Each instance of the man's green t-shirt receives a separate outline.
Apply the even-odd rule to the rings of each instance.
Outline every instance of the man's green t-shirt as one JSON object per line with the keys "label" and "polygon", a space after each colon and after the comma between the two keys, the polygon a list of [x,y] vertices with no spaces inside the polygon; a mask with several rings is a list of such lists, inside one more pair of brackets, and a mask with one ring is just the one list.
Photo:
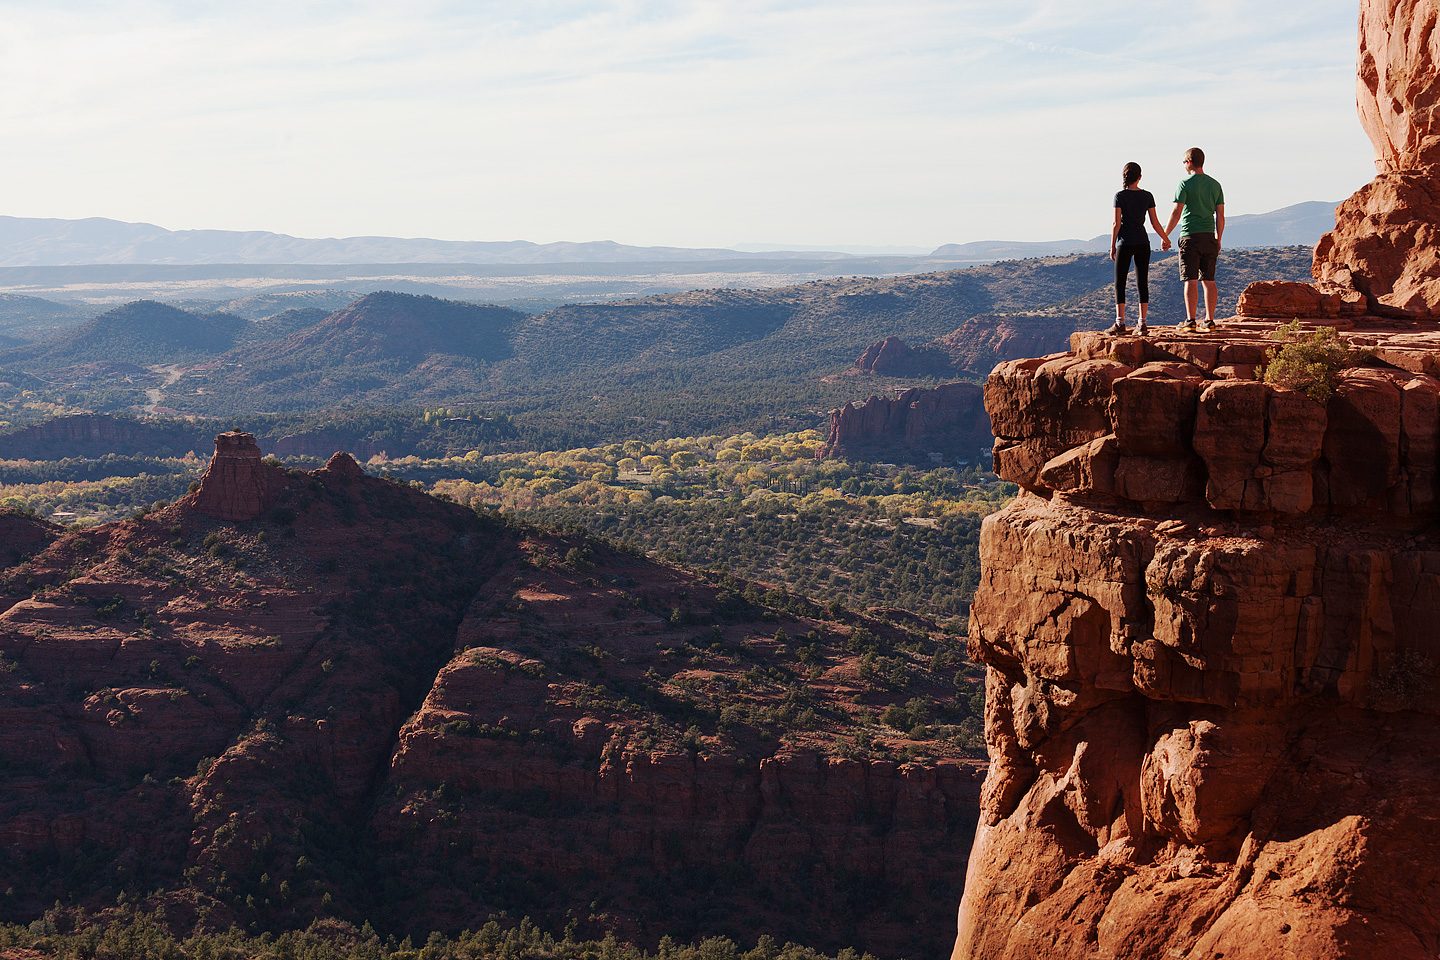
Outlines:
{"label": "man's green t-shirt", "polygon": [[1224,204],[1223,189],[1218,181],[1204,173],[1195,173],[1182,180],[1176,189],[1174,201],[1185,205],[1180,226],[1180,236],[1208,233],[1212,234],[1216,232],[1215,213],[1216,207]]}

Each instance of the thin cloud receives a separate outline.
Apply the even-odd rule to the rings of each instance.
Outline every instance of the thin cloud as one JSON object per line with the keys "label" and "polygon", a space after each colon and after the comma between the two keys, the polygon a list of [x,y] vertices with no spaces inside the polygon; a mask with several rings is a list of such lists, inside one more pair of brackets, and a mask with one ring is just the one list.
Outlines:
{"label": "thin cloud", "polygon": [[8,213],[143,219],[169,226],[273,229],[300,235],[389,234],[469,238],[592,239],[712,245],[766,236],[800,236],[839,243],[925,244],[989,237],[1089,235],[1118,164],[1137,155],[1168,182],[1174,154],[1196,140],[1213,147],[1237,213],[1344,195],[1369,177],[1369,151],[1353,114],[1353,1],[1320,0],[1298,13],[1251,3],[1211,3],[1199,19],[1192,4],[1019,2],[1003,6],[966,0],[549,2],[256,4],[139,3],[50,5],[0,2],[0,105],[12,181],[28,184]]}

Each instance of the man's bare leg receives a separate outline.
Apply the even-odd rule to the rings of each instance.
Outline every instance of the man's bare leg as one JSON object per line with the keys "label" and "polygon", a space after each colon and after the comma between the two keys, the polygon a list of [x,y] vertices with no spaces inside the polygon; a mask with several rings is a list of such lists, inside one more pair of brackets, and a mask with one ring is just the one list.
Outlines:
{"label": "man's bare leg", "polygon": [[1198,298],[1199,293],[1198,288],[1198,281],[1188,280],[1184,282],[1184,291],[1187,321],[1193,321],[1197,318]]}
{"label": "man's bare leg", "polygon": [[[1217,322],[1217,306],[1218,294],[1216,281],[1210,280],[1202,281],[1204,288],[1204,296],[1207,315],[1211,323]],[[1195,308],[1196,307],[1192,306],[1192,316]]]}

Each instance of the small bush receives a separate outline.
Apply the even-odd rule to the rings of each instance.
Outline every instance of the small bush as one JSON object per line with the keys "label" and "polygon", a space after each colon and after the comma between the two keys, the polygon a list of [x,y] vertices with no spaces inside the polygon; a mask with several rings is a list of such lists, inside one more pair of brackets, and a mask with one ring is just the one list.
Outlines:
{"label": "small bush", "polygon": [[1321,403],[1327,402],[1334,390],[1340,371],[1359,362],[1359,355],[1340,339],[1336,330],[1330,327],[1321,327],[1308,334],[1303,333],[1299,320],[1278,327],[1271,335],[1273,339],[1281,341],[1282,345],[1269,351],[1264,380],[1268,383],[1296,390]]}
{"label": "small bush", "polygon": [[1398,653],[1385,669],[1379,671],[1370,679],[1369,690],[1372,707],[1386,711],[1417,709],[1429,700],[1436,677],[1436,662],[1421,652],[1411,650]]}

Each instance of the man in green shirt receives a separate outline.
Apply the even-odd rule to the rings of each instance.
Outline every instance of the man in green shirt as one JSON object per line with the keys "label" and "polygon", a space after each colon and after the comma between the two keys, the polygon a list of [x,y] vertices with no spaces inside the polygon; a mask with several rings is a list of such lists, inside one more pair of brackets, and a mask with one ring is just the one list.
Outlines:
{"label": "man in green shirt", "polygon": [[1179,259],[1185,294],[1187,319],[1179,328],[1181,332],[1195,332],[1199,296],[1196,283],[1204,283],[1206,316],[1200,326],[1202,333],[1215,330],[1217,295],[1215,274],[1225,223],[1223,190],[1219,182],[1204,173],[1205,154],[1201,148],[1193,147],[1186,151],[1184,162],[1188,175],[1175,190],[1175,206],[1165,233],[1170,234],[1180,223]]}

